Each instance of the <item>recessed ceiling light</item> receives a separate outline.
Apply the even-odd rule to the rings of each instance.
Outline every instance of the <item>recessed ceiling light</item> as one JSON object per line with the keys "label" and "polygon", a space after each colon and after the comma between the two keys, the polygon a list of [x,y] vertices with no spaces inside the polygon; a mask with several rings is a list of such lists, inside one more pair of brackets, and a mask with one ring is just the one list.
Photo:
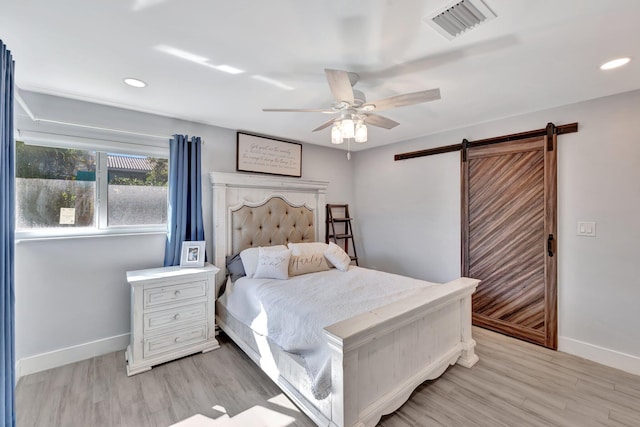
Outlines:
{"label": "recessed ceiling light", "polygon": [[626,57],[622,58],[620,58],[609,61],[601,65],[600,68],[603,70],[607,70],[616,68],[622,66],[626,64],[630,61],[630,58]]}
{"label": "recessed ceiling light", "polygon": [[141,80],[133,78],[124,78],[123,80],[125,84],[129,85],[130,86],[138,88],[142,88],[147,86],[147,83]]}

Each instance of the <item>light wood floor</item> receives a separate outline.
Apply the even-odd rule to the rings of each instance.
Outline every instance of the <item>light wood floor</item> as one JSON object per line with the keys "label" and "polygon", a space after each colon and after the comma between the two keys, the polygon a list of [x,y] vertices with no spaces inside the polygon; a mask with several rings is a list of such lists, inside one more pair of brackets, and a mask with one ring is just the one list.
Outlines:
{"label": "light wood floor", "polygon": [[[18,427],[37,426],[167,426],[198,414],[217,420],[212,425],[226,425],[236,419],[235,425],[252,427],[259,418],[268,427],[309,426],[315,425],[284,397],[276,386],[233,344],[223,337],[221,349],[188,357],[156,367],[149,372],[130,377],[126,376],[123,352],[113,353],[43,372],[23,377],[17,387]],[[453,365],[439,379],[422,384],[406,404],[393,414],[383,417],[380,427],[424,426],[640,426],[640,377],[474,327],[474,336],[480,361],[471,369]]]}

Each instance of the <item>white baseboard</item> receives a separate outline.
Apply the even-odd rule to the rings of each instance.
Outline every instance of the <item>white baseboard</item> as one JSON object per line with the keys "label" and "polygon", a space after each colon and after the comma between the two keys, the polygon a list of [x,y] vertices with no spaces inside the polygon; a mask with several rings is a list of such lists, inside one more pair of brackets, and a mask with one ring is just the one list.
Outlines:
{"label": "white baseboard", "polygon": [[640,357],[634,356],[580,341],[566,337],[558,337],[558,350],[574,355],[611,367],[625,371],[636,375],[640,375]]}
{"label": "white baseboard", "polygon": [[124,350],[130,342],[130,333],[120,335],[94,341],[45,353],[20,359],[16,363],[16,383],[23,376],[72,363],[105,354],[117,351]]}
{"label": "white baseboard", "polygon": [[[16,360],[16,384],[20,377],[94,357],[116,351],[125,350],[130,341],[130,333],[107,338]],[[619,352],[570,338],[560,336],[558,340],[558,350],[637,375],[640,375],[640,357]]]}

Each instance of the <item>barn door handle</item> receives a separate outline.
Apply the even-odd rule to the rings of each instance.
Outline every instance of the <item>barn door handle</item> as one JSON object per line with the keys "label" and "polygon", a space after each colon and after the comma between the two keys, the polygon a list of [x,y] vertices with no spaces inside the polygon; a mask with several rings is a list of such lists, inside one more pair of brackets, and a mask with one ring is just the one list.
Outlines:
{"label": "barn door handle", "polygon": [[554,239],[553,234],[549,234],[547,242],[547,249],[549,257],[553,257],[554,253],[553,252],[553,241]]}

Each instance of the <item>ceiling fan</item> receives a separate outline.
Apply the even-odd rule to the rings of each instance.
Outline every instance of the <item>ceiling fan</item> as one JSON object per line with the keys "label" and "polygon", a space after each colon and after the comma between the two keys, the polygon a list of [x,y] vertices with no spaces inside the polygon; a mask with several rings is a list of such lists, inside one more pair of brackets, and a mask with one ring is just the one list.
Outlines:
{"label": "ceiling fan", "polygon": [[312,130],[319,131],[333,125],[331,143],[340,144],[353,138],[357,142],[367,142],[367,131],[366,124],[387,129],[395,128],[399,123],[393,120],[374,113],[395,108],[422,103],[440,99],[440,89],[434,89],[398,95],[380,99],[372,102],[368,102],[363,92],[353,88],[359,79],[359,74],[341,70],[325,69],[326,77],[331,91],[336,101],[330,108],[310,109],[270,108],[262,109],[266,112],[312,112],[330,114],[338,114],[339,116],[329,120]]}

